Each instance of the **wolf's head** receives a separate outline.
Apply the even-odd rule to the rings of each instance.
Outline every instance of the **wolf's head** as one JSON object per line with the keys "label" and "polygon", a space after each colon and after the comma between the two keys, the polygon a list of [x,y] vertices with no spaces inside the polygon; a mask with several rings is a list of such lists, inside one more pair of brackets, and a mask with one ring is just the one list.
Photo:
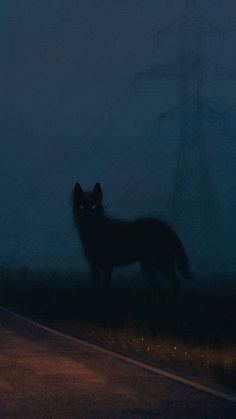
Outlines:
{"label": "wolf's head", "polygon": [[79,183],[76,183],[73,190],[73,209],[75,218],[77,222],[82,223],[85,221],[94,220],[98,219],[103,213],[102,199],[103,195],[101,187],[99,183],[96,183],[92,191],[83,191],[83,190]]}

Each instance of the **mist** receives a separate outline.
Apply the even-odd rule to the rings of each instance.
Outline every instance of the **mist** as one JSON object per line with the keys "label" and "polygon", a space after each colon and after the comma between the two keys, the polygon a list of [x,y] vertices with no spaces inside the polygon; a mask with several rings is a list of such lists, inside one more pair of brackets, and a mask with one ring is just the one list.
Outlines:
{"label": "mist", "polygon": [[[36,269],[86,270],[86,266],[78,236],[72,218],[70,201],[73,185],[78,180],[85,189],[91,189],[98,180],[102,185],[107,212],[117,217],[128,218],[145,215],[159,216],[175,224],[171,217],[180,134],[178,120],[174,116],[161,131],[157,119],[171,108],[180,106],[180,90],[166,81],[159,82],[158,88],[137,88],[135,76],[146,73],[156,65],[169,63],[175,71],[179,47],[168,38],[158,36],[160,30],[176,21],[182,14],[186,1],[162,0],[123,0],[118,2],[83,0],[38,1],[34,0],[1,1],[0,26],[1,62],[0,79],[1,90],[0,105],[1,130],[0,137],[1,204],[0,208],[1,244],[0,265],[27,266]],[[189,224],[178,230],[186,240],[195,270],[231,273],[236,269],[235,249],[236,229],[235,213],[236,207],[236,148],[235,144],[236,124],[235,116],[236,110],[236,30],[235,25],[236,5],[234,0],[198,0],[201,15],[222,33],[223,42],[221,46],[213,39],[204,53],[208,55],[214,69],[221,67],[223,76],[212,77],[203,87],[203,99],[215,109],[210,121],[204,122],[204,141],[211,186],[217,205],[217,218],[221,229],[214,232],[211,250],[203,235],[197,246],[199,251],[195,252],[188,237]],[[217,114],[224,123],[223,133],[218,128],[213,116]]]}

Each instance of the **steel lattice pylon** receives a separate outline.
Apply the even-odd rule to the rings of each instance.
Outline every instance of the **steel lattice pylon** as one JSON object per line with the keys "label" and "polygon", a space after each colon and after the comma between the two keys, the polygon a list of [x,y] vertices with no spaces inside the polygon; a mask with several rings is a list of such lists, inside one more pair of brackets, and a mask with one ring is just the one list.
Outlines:
{"label": "steel lattice pylon", "polygon": [[180,77],[181,96],[180,117],[180,139],[174,183],[174,188],[171,212],[171,217],[175,225],[181,229],[189,247],[196,253],[201,245],[202,239],[213,247],[211,242],[213,237],[220,230],[219,205],[214,193],[208,166],[208,160],[205,147],[205,138],[202,123],[203,119],[204,107],[202,90],[203,86],[203,79],[205,71],[205,64],[203,54],[203,47],[204,37],[211,33],[219,36],[220,32],[204,22],[202,18],[196,3],[190,0],[186,5],[178,32],[178,36],[180,44],[180,64],[181,68]]}
{"label": "steel lattice pylon", "polygon": [[[208,57],[205,51],[206,42],[210,39],[214,39],[214,43],[223,44],[225,35],[220,30],[212,25],[203,17],[195,0],[187,0],[182,16],[174,22],[158,32],[159,39],[171,35],[177,39],[178,47],[177,58],[170,63],[152,66],[154,67],[136,76],[136,88],[144,84],[146,89],[149,81],[173,81],[180,90],[180,105],[164,112],[158,117],[160,134],[162,130],[162,125],[164,121],[174,118],[179,120],[179,143],[174,181],[171,210],[171,217],[173,225],[177,227],[192,253],[197,254],[203,242],[208,249],[216,249],[216,238],[221,234],[220,205],[212,183],[206,147],[206,134],[203,126],[206,119],[219,122],[219,134],[223,140],[225,129],[225,116],[206,103],[203,93],[204,84],[209,81],[235,76],[233,72],[215,65],[214,56]],[[150,90],[154,91],[152,82]]]}

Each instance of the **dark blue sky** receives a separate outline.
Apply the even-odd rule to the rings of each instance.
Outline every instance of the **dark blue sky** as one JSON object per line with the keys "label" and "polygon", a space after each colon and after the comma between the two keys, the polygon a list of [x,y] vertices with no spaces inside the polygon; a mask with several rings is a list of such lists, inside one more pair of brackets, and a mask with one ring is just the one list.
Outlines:
{"label": "dark blue sky", "polygon": [[[179,101],[178,91],[167,91],[165,86],[155,94],[146,93],[141,95],[133,92],[133,82],[135,74],[177,54],[175,48],[155,41],[157,31],[181,15],[186,0],[125,0],[121,1],[63,0],[40,1],[34,0],[2,0],[0,7],[0,40],[1,56],[0,79],[1,92],[0,101],[0,124],[1,239],[0,264],[29,265],[33,267],[68,269],[84,269],[79,241],[72,223],[69,202],[71,188],[77,179],[88,189],[98,180],[102,183],[108,209],[113,214],[126,217],[144,214],[160,214],[168,219],[172,196],[173,181],[178,145],[178,137],[159,137],[155,123],[158,115]],[[226,134],[224,138],[217,136],[208,136],[207,147],[210,168],[220,204],[223,223],[223,241],[228,244],[229,250],[224,259],[226,270],[236,269],[233,265],[236,233],[236,171],[235,167],[236,149],[235,145],[236,123],[236,78],[227,76],[225,80],[214,81],[205,87],[204,94],[226,118]],[[229,69],[236,69],[236,30],[235,26],[236,4],[234,0],[199,0],[198,4],[204,17],[224,33],[224,50],[217,58],[218,64]]]}

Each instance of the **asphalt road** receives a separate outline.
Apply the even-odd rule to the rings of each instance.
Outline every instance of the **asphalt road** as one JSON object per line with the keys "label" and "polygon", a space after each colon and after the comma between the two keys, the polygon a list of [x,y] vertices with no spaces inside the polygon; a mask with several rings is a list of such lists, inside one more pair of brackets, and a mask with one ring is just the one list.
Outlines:
{"label": "asphalt road", "polygon": [[0,418],[45,419],[76,418],[125,418],[206,419],[236,419],[236,404],[216,397],[148,371],[59,336],[47,332],[5,313],[0,310]]}

